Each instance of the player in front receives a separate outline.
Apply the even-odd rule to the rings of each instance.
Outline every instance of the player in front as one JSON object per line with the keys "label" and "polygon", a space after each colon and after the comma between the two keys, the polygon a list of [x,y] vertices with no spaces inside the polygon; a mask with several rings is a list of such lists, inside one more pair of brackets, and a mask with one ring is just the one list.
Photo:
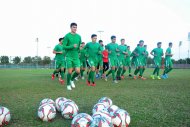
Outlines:
{"label": "player in front", "polygon": [[92,34],[91,37],[92,42],[87,43],[85,47],[84,46],[84,50],[85,48],[88,55],[88,60],[87,60],[90,67],[90,72],[88,74],[88,78],[86,82],[88,86],[96,86],[94,79],[95,79],[95,70],[97,66],[99,54],[101,54],[102,53],[100,44],[98,43],[97,42],[97,36],[96,34]]}
{"label": "player in front", "polygon": [[118,62],[117,56],[117,52],[119,52],[118,48],[118,44],[116,42],[116,36],[111,36],[111,41],[113,41],[106,46],[108,50],[109,55],[108,53],[110,67],[111,67],[108,73],[106,74],[105,79],[107,82],[107,76],[112,73],[112,78],[114,83],[118,83],[118,81],[116,79],[115,74],[115,70],[117,66]]}
{"label": "player in front", "polygon": [[79,53],[81,41],[81,37],[80,35],[76,33],[77,29],[77,25],[76,23],[72,23],[70,24],[71,32],[69,32],[69,33],[65,35],[65,37],[63,41],[63,48],[65,49],[66,53],[66,66],[68,70],[67,79],[67,90],[72,90],[72,88],[75,88],[74,80],[80,73],[80,64]]}
{"label": "player in front", "polygon": [[56,56],[55,55],[56,65],[56,71],[55,69],[52,75],[52,79],[54,79],[56,73],[60,72],[59,82],[62,84],[64,84],[64,75],[65,61],[65,50],[63,49],[62,40],[65,38],[59,38],[59,44],[57,44],[54,48],[53,52]]}
{"label": "player in front", "polygon": [[152,75],[151,76],[152,79],[155,79],[155,73],[157,75],[157,79],[161,79],[159,75],[159,71],[161,66],[162,58],[162,57],[164,54],[163,53],[163,49],[161,47],[162,43],[160,42],[157,43],[157,48],[155,48],[152,50],[150,54],[155,57],[152,59],[154,60],[155,68]]}
{"label": "player in front", "polygon": [[136,74],[138,73],[139,70],[140,74],[141,75],[139,75],[142,80],[146,80],[147,79],[143,77],[143,66],[144,66],[143,62],[143,58],[146,54],[146,52],[144,51],[146,51],[143,45],[144,45],[144,41],[142,40],[139,41],[139,46],[136,47],[133,53],[135,54],[137,61],[137,67],[135,71],[136,72],[134,76],[134,79],[136,79]]}
{"label": "player in front", "polygon": [[168,73],[173,69],[173,65],[171,57],[173,56],[171,49],[173,45],[171,41],[169,44],[169,46],[166,51],[165,56],[165,68],[164,72],[162,76],[163,79],[167,79],[168,77]]}

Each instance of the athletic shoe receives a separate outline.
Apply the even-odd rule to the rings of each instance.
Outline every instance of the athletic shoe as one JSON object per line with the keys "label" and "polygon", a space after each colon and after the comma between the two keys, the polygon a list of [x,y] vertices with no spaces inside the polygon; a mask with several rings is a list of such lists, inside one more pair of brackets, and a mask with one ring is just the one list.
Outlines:
{"label": "athletic shoe", "polygon": [[53,81],[55,79],[55,75],[53,73],[51,77],[52,79]]}
{"label": "athletic shoe", "polygon": [[90,86],[90,83],[87,79],[86,82],[87,86]]}
{"label": "athletic shoe", "polygon": [[83,75],[81,79],[84,80],[85,79]]}
{"label": "athletic shoe", "polygon": [[154,75],[149,76],[153,79],[155,79]]}
{"label": "athletic shoe", "polygon": [[161,79],[160,76],[156,76],[158,77],[156,78],[160,80]]}
{"label": "athletic shoe", "polygon": [[75,88],[75,86],[74,81],[70,81],[72,89],[73,88]]}
{"label": "athletic shoe", "polygon": [[114,80],[113,83],[117,84],[119,82],[116,80]]}
{"label": "athletic shoe", "polygon": [[72,90],[71,86],[69,85],[67,85],[67,90]]}
{"label": "athletic shoe", "polygon": [[59,80],[60,84],[64,85],[62,84],[64,84],[64,79],[63,81],[60,77]]}
{"label": "athletic shoe", "polygon": [[119,77],[122,79],[124,79],[124,76]]}
{"label": "athletic shoe", "polygon": [[96,86],[96,84],[94,83],[92,83],[91,86]]}
{"label": "athletic shoe", "polygon": [[146,78],[142,77],[141,78],[142,80],[146,80]]}
{"label": "athletic shoe", "polygon": [[105,79],[106,82],[108,80],[106,75],[104,79]]}
{"label": "athletic shoe", "polygon": [[133,77],[130,73],[129,76],[129,77]]}
{"label": "athletic shoe", "polygon": [[165,74],[165,78],[168,78],[168,74]]}
{"label": "athletic shoe", "polygon": [[139,75],[138,78],[140,79],[142,76]]}
{"label": "athletic shoe", "polygon": [[166,79],[165,75],[162,75],[161,77],[162,79]]}
{"label": "athletic shoe", "polygon": [[132,78],[135,80],[138,78],[135,76]]}
{"label": "athletic shoe", "polygon": [[96,74],[96,79],[99,79],[100,77],[100,75],[98,74]]}
{"label": "athletic shoe", "polygon": [[76,77],[75,80],[78,81],[78,77]]}

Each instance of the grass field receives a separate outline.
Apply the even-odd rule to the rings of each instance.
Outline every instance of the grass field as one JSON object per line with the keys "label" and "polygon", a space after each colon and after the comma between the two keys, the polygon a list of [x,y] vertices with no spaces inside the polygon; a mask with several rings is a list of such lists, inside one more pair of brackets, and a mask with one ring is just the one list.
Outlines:
{"label": "grass field", "polygon": [[[120,81],[118,85],[114,85],[110,79],[107,83],[103,80],[97,80],[97,87],[90,87],[86,86],[85,81],[81,80],[76,83],[76,88],[72,91],[66,91],[66,85],[63,86],[58,83],[57,79],[52,82],[50,74],[54,70],[44,69],[31,70],[29,69],[18,70],[0,69],[0,105],[4,106],[10,109],[12,117],[10,124],[7,126],[14,127],[70,127],[71,120],[64,120],[58,112],[57,115],[53,122],[50,123],[42,122],[37,118],[37,111],[40,101],[44,98],[51,98],[55,100],[58,97],[62,96],[71,99],[75,101],[79,107],[79,111],[91,114],[92,108],[93,106],[101,97],[106,96],[111,98],[114,104],[121,108],[125,109],[129,112],[131,117],[131,121],[130,126],[133,127],[190,127],[190,70],[186,69],[187,70],[177,69],[172,71],[168,80],[152,80],[149,78],[145,81],[140,80],[127,79]],[[149,77],[149,75],[153,70],[148,68],[145,73],[145,77]]]}

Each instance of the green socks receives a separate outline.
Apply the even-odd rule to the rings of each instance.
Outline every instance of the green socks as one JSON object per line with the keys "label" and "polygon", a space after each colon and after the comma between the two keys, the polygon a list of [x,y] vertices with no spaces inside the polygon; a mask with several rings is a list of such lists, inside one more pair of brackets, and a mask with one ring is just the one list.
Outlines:
{"label": "green socks", "polygon": [[78,73],[74,72],[72,76],[71,81],[73,81],[78,75]]}
{"label": "green socks", "polygon": [[72,75],[68,73],[67,76],[67,85],[70,85],[71,76]]}

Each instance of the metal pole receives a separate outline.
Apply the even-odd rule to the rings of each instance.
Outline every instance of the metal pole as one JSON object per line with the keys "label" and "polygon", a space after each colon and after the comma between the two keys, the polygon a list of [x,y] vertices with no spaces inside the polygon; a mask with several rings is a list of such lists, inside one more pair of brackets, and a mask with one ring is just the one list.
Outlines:
{"label": "metal pole", "polygon": [[38,69],[38,44],[39,40],[40,39],[36,38],[37,46],[37,50],[36,51],[37,53],[36,56],[37,54],[36,59],[36,66]]}
{"label": "metal pole", "polygon": [[101,39],[101,33],[105,31],[100,30],[96,32],[99,32],[100,36],[100,41]]}

